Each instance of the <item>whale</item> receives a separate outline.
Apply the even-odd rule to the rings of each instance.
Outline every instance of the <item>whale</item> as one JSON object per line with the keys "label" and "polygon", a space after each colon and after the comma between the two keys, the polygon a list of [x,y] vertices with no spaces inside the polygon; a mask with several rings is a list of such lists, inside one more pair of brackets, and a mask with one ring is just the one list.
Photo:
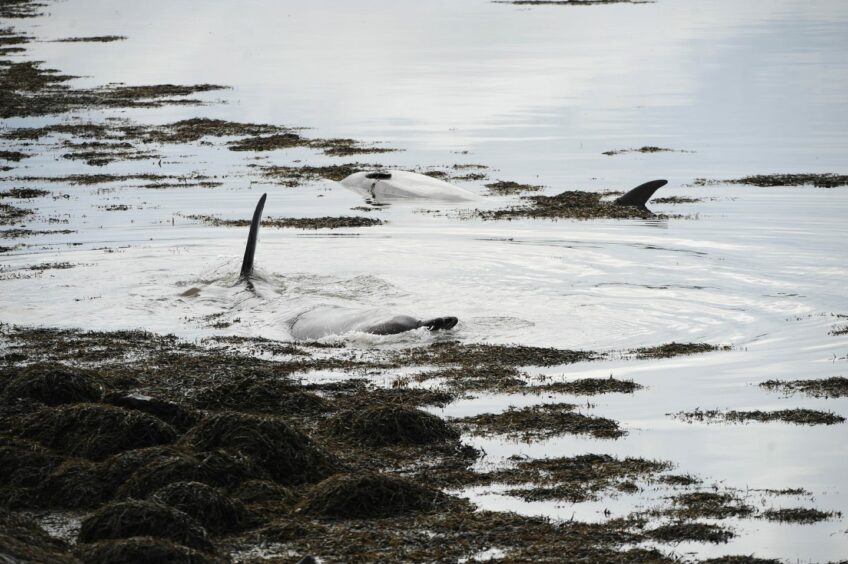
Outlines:
{"label": "whale", "polygon": [[376,202],[385,202],[411,200],[423,200],[445,202],[465,202],[476,201],[481,198],[472,192],[436,178],[413,172],[397,170],[388,170],[384,171],[366,171],[354,173],[341,180],[341,184],[366,198]]}
{"label": "whale", "polygon": [[[456,316],[435,317],[423,320],[410,315],[387,312],[380,309],[357,309],[331,305],[320,305],[300,312],[286,321],[293,337],[300,340],[313,340],[331,336],[354,332],[359,332],[377,335],[393,335],[422,328],[432,331],[440,331],[452,329],[459,322]],[[268,194],[263,194],[256,205],[251,222],[239,277],[239,280],[251,288],[254,271],[254,263],[262,215]]]}
{"label": "whale", "polygon": [[659,188],[666,185],[668,181],[664,179],[657,179],[642,184],[632,189],[612,202],[613,205],[635,207],[645,211],[649,211],[646,205],[648,201]]}

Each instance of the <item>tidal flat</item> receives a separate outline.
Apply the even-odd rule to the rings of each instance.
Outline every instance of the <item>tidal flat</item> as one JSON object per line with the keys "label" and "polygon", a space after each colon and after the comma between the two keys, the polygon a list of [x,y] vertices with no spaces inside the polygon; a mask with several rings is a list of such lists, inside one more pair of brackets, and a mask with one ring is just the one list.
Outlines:
{"label": "tidal flat", "polygon": [[[0,554],[15,560],[70,562],[163,561],[218,562],[296,562],[309,554],[325,562],[422,561],[838,562],[848,552],[846,423],[845,220],[848,210],[844,39],[848,13],[844,3],[779,0],[771,4],[621,1],[399,3],[259,2],[237,12],[221,2],[103,6],[94,1],[6,0],[0,7]],[[450,331],[383,336],[354,332],[312,340],[294,339],[289,327],[304,312],[327,308],[459,317]],[[363,170],[416,172],[463,187],[477,197],[471,202],[381,201],[351,192],[337,181]],[[247,285],[238,275],[253,205],[268,193],[254,275]],[[630,188],[657,177],[669,180],[643,208],[612,205]]]}

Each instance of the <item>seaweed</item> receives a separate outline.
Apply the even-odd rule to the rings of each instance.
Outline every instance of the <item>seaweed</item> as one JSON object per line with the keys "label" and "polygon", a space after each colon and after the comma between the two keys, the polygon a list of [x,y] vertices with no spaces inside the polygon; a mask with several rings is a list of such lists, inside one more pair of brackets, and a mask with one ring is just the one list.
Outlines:
{"label": "seaweed", "polygon": [[733,532],[714,524],[678,522],[660,526],[645,533],[654,539],[666,542],[698,541],[700,542],[725,543],[735,536]]}
{"label": "seaweed", "polygon": [[635,486],[632,481],[638,479],[648,478],[671,467],[670,463],[666,462],[636,458],[619,459],[608,455],[598,455],[591,454],[565,458],[527,459],[512,457],[513,467],[498,470],[483,476],[487,481],[504,483],[513,485],[530,483],[536,486],[508,490],[509,495],[516,495],[528,501],[549,500],[553,499],[569,501],[573,503],[596,499],[599,492],[612,489],[622,491],[632,490]]}
{"label": "seaweed", "polygon": [[16,151],[0,150],[0,160],[5,160],[9,161],[18,162],[23,159],[28,158],[33,155]]}
{"label": "seaweed", "polygon": [[289,148],[302,147],[317,149],[329,156],[348,156],[356,154],[394,152],[398,149],[382,147],[367,146],[355,140],[346,138],[314,139],[306,138],[289,130],[288,132],[265,136],[259,136],[249,137],[228,143],[229,149],[233,151],[266,151]]}
{"label": "seaweed", "polygon": [[608,378],[582,378],[568,381],[549,383],[529,388],[529,390],[540,393],[562,393],[576,395],[594,395],[612,393],[632,393],[644,387],[630,380],[618,380],[611,376]]}
{"label": "seaweed", "polygon": [[802,524],[810,524],[830,519],[841,517],[841,512],[835,511],[822,511],[811,508],[784,508],[780,509],[771,509],[763,512],[762,517],[771,521],[788,522]]}
{"label": "seaweed", "polygon": [[542,190],[544,186],[518,183],[513,181],[507,181],[499,180],[495,182],[485,184],[485,187],[489,189],[490,192],[501,195],[508,195],[526,192],[536,192]]}
{"label": "seaweed", "polygon": [[12,188],[5,191],[0,191],[0,198],[29,199],[45,196],[51,193],[45,190],[25,188]]}
{"label": "seaweed", "polygon": [[362,445],[373,446],[400,445],[422,445],[459,439],[459,432],[440,418],[418,409],[400,405],[377,405],[369,407],[340,412],[329,421],[328,428],[332,435],[351,439]]}
{"label": "seaweed", "polygon": [[106,405],[81,403],[45,409],[21,420],[20,432],[23,436],[34,439],[46,446],[71,455],[82,456],[96,460],[101,460],[113,454],[127,450],[170,443],[176,440],[176,433],[170,425],[148,414]]}
{"label": "seaweed", "polygon": [[790,381],[768,380],[759,384],[760,387],[773,391],[780,391],[787,394],[800,393],[819,398],[838,398],[848,396],[848,378],[840,376],[822,379],[800,380]]}
{"label": "seaweed", "polygon": [[164,539],[147,536],[137,536],[129,538],[98,541],[94,543],[77,545],[74,549],[74,554],[81,560],[87,564],[111,564],[119,562],[129,562],[141,564],[175,563],[184,564],[220,564],[223,560],[194,549]]}
{"label": "seaweed", "polygon": [[[103,384],[88,371],[58,364],[39,363],[15,370],[15,375],[11,377],[6,376],[8,382],[3,390],[3,401],[9,402],[21,398],[26,398],[38,401],[50,406],[55,406],[63,404],[98,402],[103,396]],[[0,370],[0,382],[4,377],[5,370]]]}
{"label": "seaweed", "polygon": [[828,425],[843,423],[845,418],[835,413],[815,410],[797,408],[772,411],[763,411],[759,410],[749,411],[738,411],[734,410],[723,412],[716,410],[697,410],[689,412],[680,412],[672,415],[686,422],[715,422],[738,423],[753,421],[764,422],[781,421],[794,424],[813,425],[821,424]]}
{"label": "seaweed", "polygon": [[[348,216],[330,217],[326,216],[313,218],[279,218],[267,217],[262,219],[262,225],[267,228],[323,229],[330,229],[366,227],[384,224],[380,219],[357,216]],[[184,217],[214,226],[245,227],[250,225],[250,221],[246,219],[228,220],[208,215],[192,214]]]}
{"label": "seaweed", "polygon": [[600,355],[590,351],[579,351],[563,349],[517,345],[466,344],[455,341],[446,341],[432,344],[428,347],[413,348],[397,353],[395,359],[406,364],[432,364],[436,365],[457,364],[464,366],[484,365],[517,366],[554,366],[598,359]]}
{"label": "seaweed", "polygon": [[634,355],[639,359],[656,358],[668,358],[676,356],[685,355],[697,354],[721,350],[725,351],[730,350],[731,346],[714,345],[706,343],[682,343],[672,342],[667,344],[651,347],[643,347],[630,350],[626,353]]}
{"label": "seaweed", "polygon": [[208,450],[218,448],[228,448],[242,453],[252,459],[281,484],[297,484],[317,482],[341,468],[336,458],[313,443],[307,436],[291,427],[281,419],[265,416],[250,415],[230,412],[221,412],[209,416],[192,428],[182,439],[182,443],[199,450]]}
{"label": "seaweed", "polygon": [[694,181],[694,185],[699,186],[724,183],[749,185],[759,187],[776,187],[809,186],[820,188],[833,188],[848,185],[848,175],[832,173],[799,173],[797,174],[778,174],[752,175],[736,179],[714,180],[699,178]]}
{"label": "seaweed", "polygon": [[126,36],[116,35],[106,35],[102,36],[74,37],[71,37],[54,40],[54,42],[72,43],[91,42],[107,43],[119,41],[128,39]]}
{"label": "seaweed", "polygon": [[115,495],[120,498],[129,497],[144,497],[155,491],[172,483],[195,481],[218,487],[234,487],[248,480],[269,478],[268,473],[257,465],[254,461],[237,452],[218,449],[212,451],[195,453],[177,450],[155,452],[151,451],[138,461],[128,460],[134,467],[124,480],[116,477],[115,481],[122,482]]}
{"label": "seaweed", "polygon": [[178,429],[184,431],[197,422],[199,416],[176,404],[139,393],[114,393],[107,396],[103,401],[127,409],[145,412],[158,418]]}
{"label": "seaweed", "polygon": [[504,412],[496,414],[482,414],[458,419],[457,422],[467,427],[471,433],[483,435],[502,434],[520,438],[527,441],[544,439],[563,434],[586,434],[596,438],[613,439],[623,436],[627,433],[619,427],[618,423],[610,419],[589,416],[573,412],[578,407],[573,404],[560,403],[536,405],[518,409],[513,407]]}
{"label": "seaweed", "polygon": [[651,199],[652,203],[659,204],[678,204],[697,203],[703,201],[701,198],[696,198],[676,196],[672,196],[668,197],[664,197]]}
{"label": "seaweed", "polygon": [[213,547],[208,537],[208,533],[194,518],[179,510],[157,502],[137,500],[130,500],[106,505],[84,519],[78,537],[79,543],[90,543],[110,539],[126,539],[134,537],[147,536],[168,540],[204,551],[211,551]]}
{"label": "seaweed", "polygon": [[592,219],[651,219],[662,218],[667,216],[658,215],[643,207],[617,205],[601,200],[602,194],[593,192],[575,191],[566,191],[553,196],[523,196],[521,205],[495,210],[477,210],[477,216],[485,220],[508,220],[520,218],[567,219],[587,220]]}
{"label": "seaweed", "polygon": [[325,518],[348,519],[365,519],[382,518],[418,512],[426,512],[444,508],[452,502],[458,502],[438,490],[398,477],[374,473],[361,474],[337,474],[323,481],[312,488],[297,507],[297,511],[307,514]]}
{"label": "seaweed", "polygon": [[233,491],[232,496],[236,499],[246,504],[278,504],[288,507],[294,500],[295,496],[291,489],[268,480],[247,480],[240,485]]}
{"label": "seaweed", "polygon": [[205,409],[224,409],[238,411],[285,415],[315,413],[319,413],[327,410],[327,402],[318,395],[301,390],[288,381],[261,379],[248,376],[235,378],[221,384],[198,391],[195,401],[198,406]]}
{"label": "seaweed", "polygon": [[671,152],[686,152],[684,151],[678,151],[674,149],[652,146],[643,146],[639,148],[636,148],[613,150],[606,151],[601,154],[611,156],[633,152],[644,153]]}
{"label": "seaweed", "polygon": [[723,519],[731,517],[745,517],[754,514],[755,508],[747,504],[740,498],[729,493],[723,493],[703,491],[680,494],[671,498],[675,506],[666,513],[678,519],[690,520],[700,518]]}
{"label": "seaweed", "polygon": [[255,521],[254,517],[240,501],[232,499],[216,488],[197,482],[174,482],[154,492],[149,499],[175,508],[193,517],[212,534],[223,534],[245,529],[253,525]]}
{"label": "seaweed", "polygon": [[25,218],[33,214],[32,210],[19,207],[4,203],[0,203],[0,225],[10,225],[18,223]]}
{"label": "seaweed", "polygon": [[278,184],[289,187],[295,187],[305,183],[323,179],[339,181],[352,174],[364,170],[384,169],[384,165],[354,162],[350,163],[319,166],[306,165],[298,166],[264,166],[259,169],[265,177],[273,180]]}
{"label": "seaweed", "polygon": [[46,564],[70,564],[78,562],[67,553],[68,547],[65,543],[52,537],[35,522],[29,518],[19,514],[0,509],[0,557],[5,562],[15,563],[20,562],[36,562]]}
{"label": "seaweed", "polygon": [[35,443],[22,439],[0,436],[0,483],[4,484],[6,488],[14,489],[38,486],[62,461],[62,457]]}

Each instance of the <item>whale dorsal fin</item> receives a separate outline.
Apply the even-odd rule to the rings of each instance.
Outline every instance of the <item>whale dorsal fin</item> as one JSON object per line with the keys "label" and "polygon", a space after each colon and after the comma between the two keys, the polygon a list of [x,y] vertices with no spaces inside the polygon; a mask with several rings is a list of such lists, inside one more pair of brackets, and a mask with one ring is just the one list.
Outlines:
{"label": "whale dorsal fin", "polygon": [[644,183],[634,188],[615,200],[613,204],[625,206],[645,207],[646,203],[650,199],[657,189],[667,184],[667,180],[659,179]]}
{"label": "whale dorsal fin", "polygon": [[263,194],[259,200],[255,209],[251,223],[249,234],[245,251],[240,274],[241,278],[249,278],[253,271],[254,257],[258,238],[258,234],[261,218],[265,203],[267,194]]}
{"label": "whale dorsal fin", "polygon": [[365,175],[366,178],[371,179],[383,180],[387,180],[392,178],[392,174],[389,172],[380,171],[376,172],[372,172]]}

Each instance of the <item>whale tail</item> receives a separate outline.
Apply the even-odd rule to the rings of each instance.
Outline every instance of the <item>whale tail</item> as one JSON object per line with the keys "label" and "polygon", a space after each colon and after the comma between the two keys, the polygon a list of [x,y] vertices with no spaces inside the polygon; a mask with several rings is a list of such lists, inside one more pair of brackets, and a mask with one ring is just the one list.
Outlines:
{"label": "whale tail", "polygon": [[261,218],[265,203],[267,194],[263,194],[259,200],[255,209],[250,226],[249,234],[240,273],[241,279],[248,279],[253,271],[254,257],[256,249]]}
{"label": "whale tail", "polygon": [[647,202],[653,195],[657,189],[667,184],[667,180],[659,179],[644,183],[634,188],[615,200],[614,204],[622,206],[632,206],[641,208],[645,208]]}

